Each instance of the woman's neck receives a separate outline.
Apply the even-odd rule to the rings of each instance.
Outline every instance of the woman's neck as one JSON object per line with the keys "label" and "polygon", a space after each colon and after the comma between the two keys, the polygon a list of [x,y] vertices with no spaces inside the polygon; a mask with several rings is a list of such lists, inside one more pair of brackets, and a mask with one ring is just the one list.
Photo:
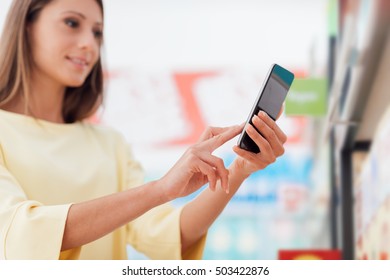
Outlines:
{"label": "woman's neck", "polygon": [[64,119],[62,113],[63,100],[65,92],[65,87],[57,84],[51,83],[48,81],[37,83],[31,81],[27,101],[23,94],[19,94],[13,101],[6,105],[3,109],[13,112],[56,123],[64,123]]}
{"label": "woman's neck", "polygon": [[29,99],[29,104],[26,109],[25,102],[25,97],[19,96],[12,101],[1,107],[1,109],[11,112],[20,114],[55,123],[64,123],[64,119],[63,119],[61,107],[55,106],[51,106],[49,103],[45,104],[38,103],[40,104],[37,106],[32,105],[31,99]]}
{"label": "woman's neck", "polygon": [[60,91],[54,92],[43,91],[31,93],[29,97],[28,104],[28,112],[34,117],[48,121],[58,123],[64,123],[62,112],[62,106],[63,102],[64,90]]}

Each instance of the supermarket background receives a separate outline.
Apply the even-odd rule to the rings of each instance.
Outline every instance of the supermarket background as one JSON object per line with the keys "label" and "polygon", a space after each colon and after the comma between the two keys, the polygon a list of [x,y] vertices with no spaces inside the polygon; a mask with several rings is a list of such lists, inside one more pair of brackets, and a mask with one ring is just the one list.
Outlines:
{"label": "supermarket background", "polygon": [[[224,126],[242,123],[246,118],[271,63],[277,63],[293,71],[296,77],[286,102],[286,111],[277,122],[288,136],[285,155],[264,170],[252,175],[244,184],[209,232],[204,259],[279,259],[281,251],[308,250],[301,258],[326,258],[327,253],[339,252],[344,259],[390,259],[390,164],[390,114],[386,111],[390,103],[390,1],[384,0],[211,0],[207,1],[197,0],[105,0],[105,44],[103,52],[106,63],[107,93],[105,105],[93,121],[111,125],[123,133],[146,171],[146,180],[158,179],[167,171],[190,144],[195,142],[206,126]],[[231,148],[236,139],[215,152],[229,164],[234,157]],[[0,0],[0,29],[11,0]],[[129,259],[141,259],[146,258],[129,248]],[[177,207],[192,198],[188,197],[173,202]]]}

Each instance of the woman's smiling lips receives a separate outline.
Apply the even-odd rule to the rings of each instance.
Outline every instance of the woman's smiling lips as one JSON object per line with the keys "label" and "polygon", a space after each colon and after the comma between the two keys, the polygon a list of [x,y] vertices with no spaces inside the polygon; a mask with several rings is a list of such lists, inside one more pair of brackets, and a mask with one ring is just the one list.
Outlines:
{"label": "woman's smiling lips", "polygon": [[87,59],[80,57],[74,57],[68,56],[66,57],[76,68],[81,69],[83,70],[89,66],[89,61],[88,63]]}

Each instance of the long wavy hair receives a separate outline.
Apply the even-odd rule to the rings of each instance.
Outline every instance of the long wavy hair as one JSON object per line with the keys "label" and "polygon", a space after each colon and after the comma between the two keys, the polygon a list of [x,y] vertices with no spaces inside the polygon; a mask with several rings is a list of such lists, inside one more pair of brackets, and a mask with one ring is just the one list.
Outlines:
{"label": "long wavy hair", "polygon": [[[31,48],[27,32],[27,25],[34,22],[38,17],[43,8],[53,0],[14,0],[11,6],[6,19],[0,42],[0,81],[0,108],[12,101],[21,94],[24,97],[26,112],[28,108],[29,92],[28,82],[31,76],[32,66]],[[101,59],[99,56],[99,59],[89,74],[82,86],[78,87],[70,87],[66,88],[63,104],[62,112],[65,123],[73,123],[89,117],[93,115],[103,100],[103,75]],[[104,15],[104,10],[102,0],[96,0],[101,9]]]}

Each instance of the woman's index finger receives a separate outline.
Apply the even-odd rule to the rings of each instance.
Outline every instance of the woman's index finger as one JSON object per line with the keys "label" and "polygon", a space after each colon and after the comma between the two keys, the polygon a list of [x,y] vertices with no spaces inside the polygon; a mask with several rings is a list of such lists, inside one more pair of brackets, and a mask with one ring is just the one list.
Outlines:
{"label": "woman's index finger", "polygon": [[211,151],[213,151],[228,141],[232,139],[240,133],[243,129],[244,125],[242,124],[243,125],[238,125],[230,127],[226,130],[223,132],[209,139],[210,140],[205,141],[209,146]]}

